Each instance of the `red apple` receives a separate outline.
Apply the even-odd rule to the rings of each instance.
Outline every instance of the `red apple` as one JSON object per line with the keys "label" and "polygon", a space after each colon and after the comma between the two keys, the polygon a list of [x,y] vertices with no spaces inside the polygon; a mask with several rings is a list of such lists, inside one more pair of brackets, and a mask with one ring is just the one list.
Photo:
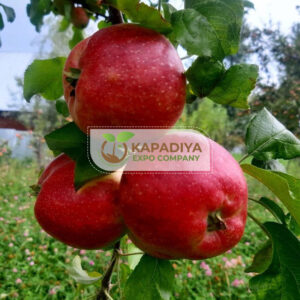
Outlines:
{"label": "red apple", "polygon": [[[100,30],[90,37],[77,45],[71,52],[66,63],[63,76],[65,97],[72,117],[81,130],[87,132],[87,126],[166,126],[171,127],[177,120],[181,114],[185,103],[185,89],[186,83],[183,66],[174,47],[164,36],[152,30],[131,24],[119,24]],[[72,72],[74,68],[80,70],[80,75],[75,73],[72,81]]]}
{"label": "red apple", "polygon": [[148,174],[126,173],[122,175],[120,190],[120,206],[122,215],[129,230],[129,236],[136,245],[150,255],[160,258],[173,259],[185,258],[192,259],[203,259],[216,256],[234,247],[240,240],[243,234],[247,215],[247,185],[242,171],[239,165],[231,155],[221,146],[210,140],[211,150],[211,173],[200,173],[178,174],[174,173],[160,174]]}
{"label": "red apple", "polygon": [[76,192],[73,185],[75,163],[64,154],[58,157],[50,163],[41,176],[39,180],[39,184],[41,188],[35,206],[35,215],[39,223],[44,230],[52,236],[66,244],[77,248],[88,249],[96,249],[108,246],[112,244],[122,236],[125,230],[116,202],[118,191],[120,178],[119,173],[112,174],[92,181],[86,184]]}
{"label": "red apple", "polygon": [[89,17],[84,8],[80,7],[72,7],[71,14],[71,21],[74,26],[81,29],[86,27],[88,25],[89,21]]}

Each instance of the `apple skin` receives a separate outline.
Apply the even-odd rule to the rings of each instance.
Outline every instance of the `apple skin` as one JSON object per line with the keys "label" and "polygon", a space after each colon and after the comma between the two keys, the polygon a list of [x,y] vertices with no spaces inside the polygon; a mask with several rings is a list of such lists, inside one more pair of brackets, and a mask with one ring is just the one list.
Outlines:
{"label": "apple skin", "polygon": [[[227,150],[210,139],[211,149],[211,163],[212,169],[211,173],[159,174],[123,173],[120,188],[120,197],[119,201],[122,215],[129,232],[129,236],[136,245],[151,256],[166,259],[178,259],[182,258],[193,259],[203,259],[220,255],[235,246],[240,240],[243,234],[247,215],[247,200],[248,196],[246,180],[239,165]],[[207,225],[209,216],[215,212],[219,212],[227,229],[209,230]]]}
{"label": "apple skin", "polygon": [[41,189],[38,195],[35,207],[35,216],[42,228],[53,237],[70,246],[82,249],[97,249],[110,246],[125,233],[125,227],[122,221],[116,201],[119,186],[120,176],[116,173],[92,181],[84,185],[81,189],[76,192],[73,185],[75,163],[69,158],[63,154],[54,159],[48,166],[40,177],[39,182]]}
{"label": "apple skin", "polygon": [[[185,102],[186,80],[182,63],[174,47],[165,37],[155,31],[132,24],[118,24],[100,30],[90,37],[77,45],[71,52],[65,65],[63,78],[64,86],[64,94],[72,117],[80,129],[87,133],[87,126],[165,126],[170,127],[175,124],[182,112]],[[66,79],[66,72],[70,72],[70,68],[80,69],[81,73],[75,88]]]}
{"label": "apple skin", "polygon": [[89,21],[89,17],[86,12],[84,8],[80,7],[74,7],[73,5],[71,12],[71,21],[74,26],[81,29],[85,28],[88,25]]}

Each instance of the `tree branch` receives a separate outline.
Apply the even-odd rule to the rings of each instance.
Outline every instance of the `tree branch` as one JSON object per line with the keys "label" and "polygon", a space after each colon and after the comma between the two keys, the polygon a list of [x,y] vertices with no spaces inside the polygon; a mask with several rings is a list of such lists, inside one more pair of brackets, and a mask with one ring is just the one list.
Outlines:
{"label": "tree branch", "polygon": [[109,294],[111,280],[111,276],[116,263],[117,263],[119,257],[120,245],[120,241],[119,241],[115,244],[113,253],[111,259],[110,264],[108,268],[103,277],[101,284],[101,288],[96,298],[96,300],[110,300],[112,299]]}

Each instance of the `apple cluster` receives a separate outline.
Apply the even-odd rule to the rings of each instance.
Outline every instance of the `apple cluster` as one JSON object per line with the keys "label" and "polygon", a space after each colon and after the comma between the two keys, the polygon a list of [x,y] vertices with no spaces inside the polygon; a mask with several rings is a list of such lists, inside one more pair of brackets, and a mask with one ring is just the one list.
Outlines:
{"label": "apple cluster", "polygon": [[[97,249],[107,247],[113,244],[125,234],[142,250],[152,256],[167,259],[202,259],[218,255],[235,246],[243,235],[247,213],[247,185],[241,168],[229,152],[210,139],[211,155],[211,172],[183,174],[170,173],[148,174],[124,172],[116,172],[89,182],[76,191],[74,185],[75,163],[64,154],[55,158],[45,170],[39,180],[40,190],[35,207],[36,218],[45,231],[57,239],[71,246],[86,249]],[[63,76],[64,92],[71,116],[79,128],[88,135],[88,126],[137,126],[152,127],[159,126],[172,127],[181,115],[185,102],[186,80],[183,67],[176,50],[166,38],[157,32],[131,24],[119,24],[102,29],[80,43],[72,50],[66,62]]]}

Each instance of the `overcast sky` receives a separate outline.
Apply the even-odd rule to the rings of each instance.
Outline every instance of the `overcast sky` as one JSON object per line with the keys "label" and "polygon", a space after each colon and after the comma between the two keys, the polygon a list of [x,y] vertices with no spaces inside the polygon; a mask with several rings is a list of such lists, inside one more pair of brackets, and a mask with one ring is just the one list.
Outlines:
{"label": "overcast sky", "polygon": [[[11,101],[11,91],[15,91],[15,76],[22,76],[27,66],[39,50],[39,45],[33,42],[38,39],[38,34],[30,23],[26,14],[26,4],[30,1],[10,0],[1,0],[1,3],[5,4],[14,8],[16,12],[17,17],[14,23],[5,24],[4,30],[0,31],[0,35],[2,42],[2,46],[0,50],[0,110],[13,109],[10,105]],[[279,23],[284,32],[288,33],[295,22],[300,21],[300,16],[295,7],[300,4],[300,0],[251,0],[254,2],[256,9],[250,12],[248,16],[249,23],[254,26],[261,27],[265,24],[272,22],[274,29]],[[181,1],[177,0],[172,0],[169,2],[181,9]],[[41,34],[45,33],[46,28],[44,28]]]}

